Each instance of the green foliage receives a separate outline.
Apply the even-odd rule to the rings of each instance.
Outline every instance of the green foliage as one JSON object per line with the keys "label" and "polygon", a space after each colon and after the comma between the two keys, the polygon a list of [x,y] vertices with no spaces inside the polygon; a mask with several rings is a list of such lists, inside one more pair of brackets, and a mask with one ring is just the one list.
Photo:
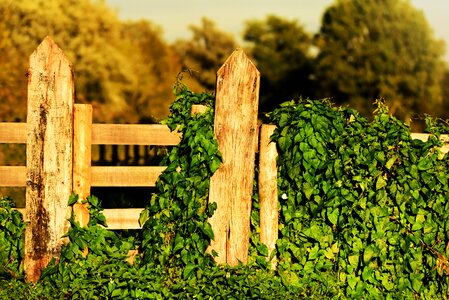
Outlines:
{"label": "green foliage", "polygon": [[[267,248],[259,242],[258,194],[253,195],[252,229],[249,265],[236,267],[218,266],[206,250],[213,235],[208,219],[216,207],[208,202],[209,182],[211,176],[222,161],[213,133],[213,97],[209,94],[195,94],[179,83],[175,88],[176,100],[171,106],[172,116],[164,121],[169,127],[182,133],[181,143],[169,151],[163,163],[168,166],[157,182],[157,191],[150,199],[139,220],[143,227],[136,235],[108,230],[99,200],[92,196],[86,200],[91,218],[87,227],[80,227],[72,215],[69,220],[71,227],[66,235],[68,242],[63,248],[59,262],[51,262],[36,285],[24,284],[21,266],[23,251],[23,231],[25,224],[9,199],[0,201],[0,271],[0,298],[29,299],[252,299],[382,299],[447,298],[449,294],[448,223],[449,159],[441,153],[440,134],[448,130],[447,124],[437,119],[427,118],[428,129],[431,134],[428,142],[411,139],[409,127],[388,114],[388,108],[379,100],[374,120],[370,122],[354,110],[334,107],[327,101],[304,100],[288,102],[268,115],[277,128],[272,137],[278,148],[278,181],[280,206],[279,235],[276,252],[278,267],[276,271],[268,269]],[[207,106],[205,113],[191,114],[193,103]],[[79,197],[73,195],[69,200],[69,205],[76,203]]]}
{"label": "green foliage", "polygon": [[[171,149],[162,163],[168,167],[161,175],[156,184],[157,192],[151,197],[150,204],[142,214],[140,220],[143,227],[142,232],[143,236],[142,245],[145,263],[154,264],[165,267],[177,267],[181,266],[184,270],[182,276],[185,280],[212,263],[211,257],[205,253],[213,234],[211,227],[207,220],[212,215],[215,208],[215,204],[208,204],[208,195],[210,178],[221,163],[221,157],[213,133],[213,96],[209,94],[194,94],[185,87],[177,85],[175,89],[176,97],[175,101],[171,106],[172,116],[163,122],[172,130],[177,130],[183,134],[180,143]],[[200,114],[191,114],[192,104],[199,104],[207,106],[207,110]]]}
{"label": "green foliage", "polygon": [[24,236],[25,224],[22,220],[22,214],[18,211],[12,209],[14,206],[14,202],[9,197],[0,198],[0,279],[18,279],[23,277],[23,269],[21,265],[24,255]]}
{"label": "green foliage", "polygon": [[416,10],[408,0],[338,0],[324,12],[320,31],[317,36],[317,44],[319,52],[316,62],[317,68],[316,77],[322,88],[323,94],[319,97],[333,97],[340,103],[345,101],[367,115],[371,112],[370,103],[383,96],[391,102],[391,109],[398,117],[408,121],[412,113],[423,112],[438,113],[438,106],[441,102],[440,84],[444,64],[441,58],[445,48],[442,42],[435,39],[432,31],[422,11]]}
{"label": "green foliage", "polygon": [[385,298],[389,299],[425,297],[436,298],[447,298],[449,291],[447,262],[449,237],[447,233],[449,204],[447,196],[449,191],[448,158],[440,153],[441,142],[433,134],[427,143],[411,139],[409,127],[388,114],[388,108],[380,102],[373,122],[369,122],[354,110],[331,107],[330,103],[306,100],[286,103],[269,116],[278,127],[272,138],[277,142],[279,155],[278,162],[278,182],[281,205],[280,218],[280,237],[277,243],[279,258],[279,274],[287,285],[317,287],[321,294],[330,297],[365,298],[370,299]]}

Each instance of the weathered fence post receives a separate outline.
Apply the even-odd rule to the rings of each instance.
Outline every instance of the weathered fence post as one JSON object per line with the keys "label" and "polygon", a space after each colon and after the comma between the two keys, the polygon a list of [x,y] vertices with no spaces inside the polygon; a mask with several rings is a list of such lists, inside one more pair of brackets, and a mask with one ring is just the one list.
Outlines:
{"label": "weathered fence post", "polygon": [[254,147],[256,143],[259,87],[260,77],[259,72],[241,49],[234,51],[217,73],[217,78],[214,131],[218,142],[219,148],[223,156],[223,163],[211,179],[209,201],[217,203],[217,209],[210,220],[214,233],[214,238],[208,250],[213,250],[219,254],[215,259],[217,263],[227,263],[231,265],[237,265],[240,260],[243,264],[247,262],[250,228],[250,216],[253,188],[255,157]]}
{"label": "weathered fence post", "polygon": [[92,106],[87,104],[75,104],[74,111],[74,122],[73,169],[73,192],[79,196],[79,201],[74,206],[75,220],[79,222],[81,226],[87,226],[89,219],[89,212],[87,208],[87,204],[82,204],[81,201],[85,199],[90,195],[91,183],[91,152],[92,130]]}
{"label": "weathered fence post", "polygon": [[[270,141],[270,138],[276,127],[275,125],[262,125],[260,131],[259,172],[258,182],[259,188],[260,216],[260,236],[261,242],[267,246],[268,250],[268,258],[275,248],[278,237],[278,206],[277,183],[277,165],[276,161],[277,155],[276,144]],[[274,257],[271,265],[272,269],[276,269],[276,260]]]}
{"label": "weathered fence post", "polygon": [[25,235],[25,259],[24,264],[26,280],[32,282],[36,282],[44,269],[52,258],[59,258],[62,242],[62,238],[66,225],[68,199],[72,191],[72,157],[74,86],[72,70],[72,66],[61,49],[47,36],[30,57],[30,65],[28,77],[27,152],[26,207],[26,218],[28,222]]}

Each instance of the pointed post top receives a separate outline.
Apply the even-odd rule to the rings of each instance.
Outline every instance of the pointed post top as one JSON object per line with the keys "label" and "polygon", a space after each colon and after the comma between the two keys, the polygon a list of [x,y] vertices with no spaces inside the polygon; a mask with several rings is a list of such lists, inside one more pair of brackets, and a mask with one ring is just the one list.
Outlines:
{"label": "pointed post top", "polygon": [[46,36],[31,55],[30,58],[30,65],[32,65],[31,61],[32,61],[34,57],[38,59],[44,57],[58,57],[61,61],[65,63],[71,67],[72,65],[71,63],[63,51],[54,41],[50,36]]}
{"label": "pointed post top", "polygon": [[240,65],[245,66],[246,69],[251,72],[255,72],[257,75],[255,76],[260,76],[260,74],[257,68],[253,62],[252,62],[241,48],[237,48],[226,60],[224,63],[217,72],[217,75],[221,75],[234,66],[236,66]]}

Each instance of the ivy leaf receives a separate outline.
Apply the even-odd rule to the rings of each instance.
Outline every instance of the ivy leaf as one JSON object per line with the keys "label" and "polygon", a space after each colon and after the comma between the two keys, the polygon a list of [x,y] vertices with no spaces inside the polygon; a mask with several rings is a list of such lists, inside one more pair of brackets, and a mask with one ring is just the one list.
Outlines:
{"label": "ivy leaf", "polygon": [[173,253],[175,253],[181,249],[185,248],[184,247],[184,238],[180,235],[176,235],[174,242]]}
{"label": "ivy leaf", "polygon": [[197,224],[198,226],[205,235],[207,235],[212,241],[214,238],[214,233],[210,223],[206,221],[206,222],[203,223],[199,222]]}
{"label": "ivy leaf", "polygon": [[376,190],[378,190],[384,188],[387,184],[386,180],[384,179],[382,175],[381,175],[377,177],[376,186]]}
{"label": "ivy leaf", "polygon": [[220,167],[221,163],[222,163],[220,158],[216,156],[213,156],[210,163],[210,169],[212,173],[215,173],[218,168]]}
{"label": "ivy leaf", "polygon": [[71,206],[73,205],[78,201],[79,197],[77,194],[74,194],[72,193],[69,199],[68,205]]}
{"label": "ivy leaf", "polygon": [[365,250],[363,256],[364,263],[367,264],[372,258],[376,256],[376,252],[374,250],[372,246],[368,246]]}
{"label": "ivy leaf", "polygon": [[412,226],[412,230],[415,231],[422,229],[424,226],[425,220],[425,216],[421,214],[418,214],[415,219],[415,221]]}
{"label": "ivy leaf", "polygon": [[183,272],[183,279],[185,280],[190,277],[190,276],[192,273],[198,266],[194,264],[190,263],[186,265]]}
{"label": "ivy leaf", "polygon": [[265,244],[261,243],[258,243],[256,247],[258,251],[259,254],[263,256],[268,256],[268,248]]}
{"label": "ivy leaf", "polygon": [[418,161],[418,165],[417,166],[418,170],[424,171],[425,170],[430,170],[428,169],[432,168],[432,164],[430,160],[429,160],[424,157]]}
{"label": "ivy leaf", "polygon": [[140,214],[139,219],[139,225],[142,227],[149,218],[149,213],[148,209],[144,209]]}
{"label": "ivy leaf", "polygon": [[395,155],[389,159],[386,164],[386,168],[388,169],[392,169],[391,168],[397,159],[397,155]]}
{"label": "ivy leaf", "polygon": [[338,221],[339,214],[339,210],[338,208],[333,210],[328,209],[327,212],[327,216],[329,221],[334,225],[336,225]]}
{"label": "ivy leaf", "polygon": [[314,189],[308,182],[305,182],[303,185],[303,186],[302,190],[305,196],[309,201],[313,193]]}

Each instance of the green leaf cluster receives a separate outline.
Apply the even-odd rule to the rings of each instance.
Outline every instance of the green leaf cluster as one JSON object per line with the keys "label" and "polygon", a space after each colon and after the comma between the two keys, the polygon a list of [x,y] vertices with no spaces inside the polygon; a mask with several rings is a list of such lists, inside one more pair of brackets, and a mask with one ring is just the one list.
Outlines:
{"label": "green leaf cluster", "polygon": [[278,126],[272,138],[277,144],[279,154],[278,161],[278,180],[280,207],[280,237],[277,243],[279,259],[279,273],[286,284],[319,288],[320,294],[335,298],[369,298],[406,299],[419,297],[446,298],[449,292],[447,274],[448,252],[446,246],[449,241],[447,230],[449,223],[448,212],[448,158],[440,153],[441,144],[437,134],[432,134],[426,143],[411,138],[409,127],[388,114],[388,108],[378,100],[375,119],[371,123],[353,109],[336,108],[326,101],[299,100],[286,103],[270,114],[270,119]]}
{"label": "green leaf cluster", "polygon": [[[149,205],[142,214],[140,221],[143,226],[142,235],[142,247],[145,264],[154,264],[162,268],[183,267],[182,278],[186,279],[191,277],[212,262],[212,257],[206,253],[206,249],[213,238],[213,233],[210,223],[206,220],[212,215],[215,208],[214,204],[208,204],[210,178],[221,163],[221,157],[213,133],[213,109],[214,97],[208,93],[196,94],[190,91],[183,85],[177,84],[175,88],[176,100],[171,106],[171,116],[163,122],[172,129],[182,133],[182,137],[180,143],[169,151],[162,163],[168,167],[160,176],[156,184],[157,191],[151,198]],[[192,114],[192,105],[203,105],[207,107],[206,112],[199,114]]]}
{"label": "green leaf cluster", "polygon": [[[448,159],[441,151],[440,134],[449,129],[439,120],[427,118],[428,130],[431,134],[427,142],[411,139],[410,128],[388,114],[388,108],[379,100],[373,122],[364,118],[355,110],[335,107],[328,101],[299,100],[285,103],[268,115],[277,128],[272,137],[278,148],[278,182],[280,206],[279,237],[275,253],[278,261],[277,270],[269,270],[268,250],[259,240],[258,194],[253,194],[252,228],[249,265],[233,267],[215,265],[212,255],[205,251],[214,235],[208,220],[216,207],[208,202],[209,181],[222,159],[213,135],[213,96],[209,94],[195,94],[179,83],[175,88],[176,100],[171,107],[172,116],[164,121],[171,129],[182,132],[181,143],[169,150],[163,163],[167,168],[157,181],[157,192],[152,195],[140,217],[142,229],[136,232],[117,232],[108,230],[99,199],[92,196],[83,201],[89,205],[90,218],[88,226],[82,228],[73,216],[69,220],[71,227],[66,236],[68,242],[63,248],[59,262],[51,262],[36,285],[25,284],[21,267],[25,224],[9,198],[0,200],[0,298],[29,299],[265,299],[347,299],[379,299],[447,298],[449,294],[448,205],[449,186]],[[202,114],[191,114],[193,104],[204,104],[207,108]],[[74,194],[69,200],[69,206],[80,200]]]}
{"label": "green leaf cluster", "polygon": [[15,205],[12,199],[8,197],[0,198],[0,279],[16,279],[23,278],[23,269],[21,266],[24,256],[24,236],[25,224],[22,220],[22,214],[18,211],[12,209]]}

